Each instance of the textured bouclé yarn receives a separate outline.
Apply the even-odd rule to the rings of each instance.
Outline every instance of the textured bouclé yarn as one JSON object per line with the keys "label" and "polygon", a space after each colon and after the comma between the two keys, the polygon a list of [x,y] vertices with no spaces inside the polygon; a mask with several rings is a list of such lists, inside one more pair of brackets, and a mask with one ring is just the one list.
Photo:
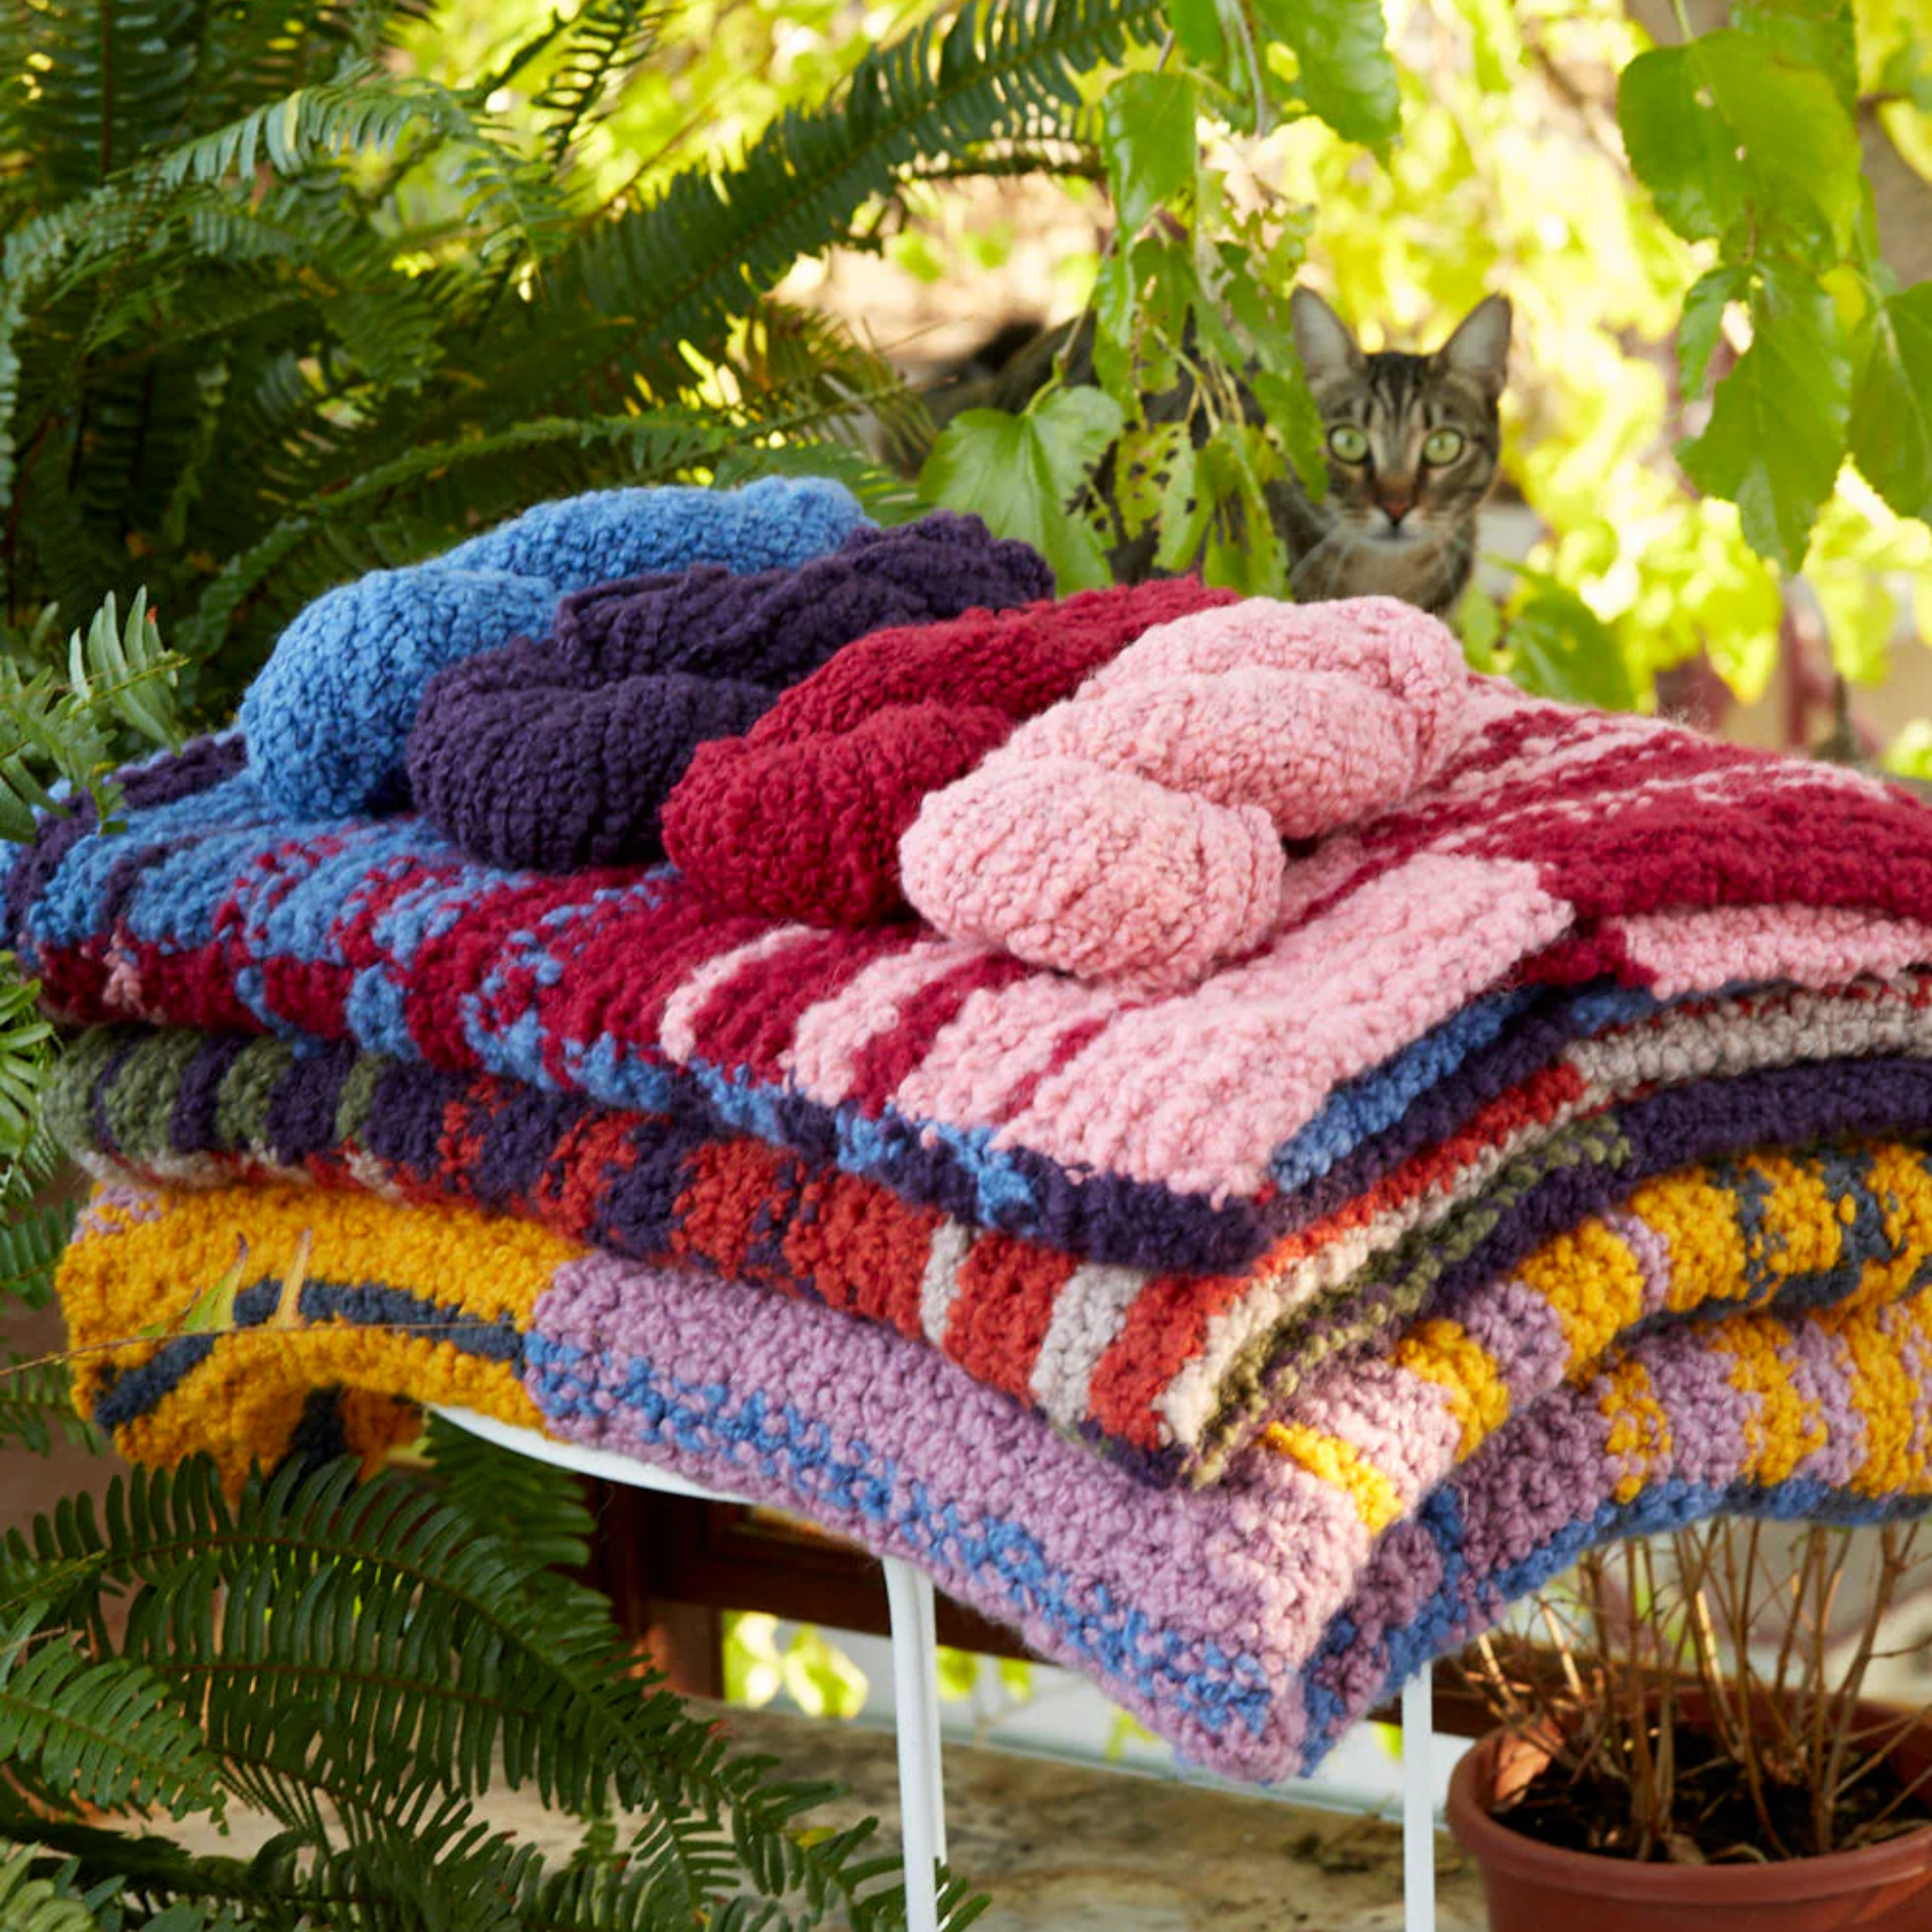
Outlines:
{"label": "textured boucl\u00e9 yarn", "polygon": [[[1932,1174],[1923,1150],[1880,1142],[1690,1171],[1649,1184],[1374,1353],[1345,1362],[1283,1406],[1215,1489],[1151,1491],[923,1347],[824,1307],[623,1262],[458,1207],[423,1210],[358,1195],[264,1187],[195,1194],[98,1195],[60,1272],[59,1290],[76,1348],[76,1397],[128,1454],[160,1464],[206,1448],[235,1482],[250,1457],[308,1451],[320,1424],[372,1397],[461,1404],[524,1421],[534,1406],[550,1430],[791,1511],[928,1571],[948,1593],[1017,1628],[1041,1655],[1081,1670],[1192,1757],[1235,1776],[1269,1780],[1313,1768],[1342,1728],[1431,1656],[1456,1647],[1592,1542],[1730,1509],[1849,1521],[1919,1512],[1932,1500],[1932,1320],[1921,1289],[1932,1258]],[[231,1334],[142,1335],[232,1270],[239,1244],[247,1267]]]}
{"label": "textured boucl\u00e9 yarn", "polygon": [[1152,989],[1191,985],[1219,961],[1258,946],[1275,923],[1286,868],[1282,840],[1310,841],[1389,809],[1434,777],[1461,741],[1471,687],[1459,645],[1442,624],[1391,598],[1297,607],[1258,599],[1161,625],[1098,672],[1070,699],[1029,723],[974,773],[929,798],[901,843],[906,896],[941,931],[1000,945],[1019,958],[1087,977],[1130,977]]}
{"label": "textured boucl\u00e9 yarn", "polygon": [[1112,1253],[1196,1254],[1209,1271],[1242,1262],[1286,1177],[1336,1157],[1332,1129],[1428,1092],[1472,1055],[1535,1033],[1546,988],[1563,1038],[1596,1032],[1650,1001],[1778,980],[1829,989],[1932,959],[1932,813],[1894,789],[1840,766],[1771,758],[1642,718],[1576,711],[1479,679],[1475,730],[1432,784],[1380,819],[1324,839],[1292,863],[1278,924],[1262,952],[1162,1000],[1028,966],[997,949],[941,939],[918,924],[828,931],[733,914],[670,867],[623,878],[507,874],[471,863],[420,817],[301,824],[271,807],[234,745],[195,746],[134,774],[122,831],[101,836],[85,803],[6,858],[7,943],[62,1016],[301,1034],[654,1112],[706,1108],[728,1126],[865,1174],[979,1224],[1024,1232],[1053,1223],[1069,1192],[1097,1191],[1088,1227],[1113,1226]]}
{"label": "textured boucl\u00e9 yarn", "polygon": [[404,742],[425,686],[439,669],[522,635],[544,635],[562,594],[610,579],[711,563],[739,574],[791,567],[837,547],[865,522],[856,498],[830,480],[767,478],[732,491],[679,487],[620,489],[543,504],[430,561],[404,569],[378,571],[324,594],[293,619],[242,701],[240,723],[267,795],[298,818],[384,809],[404,802]]}
{"label": "textured boucl\u00e9 yarn", "polygon": [[950,624],[881,632],[841,655],[789,693],[751,732],[702,747],[665,809],[665,845],[684,872],[729,908],[824,925],[865,924],[901,908],[898,842],[927,793],[963,775],[1009,735],[1015,723],[1071,694],[1085,677],[1154,625],[1233,598],[1186,578],[1091,592],[996,616],[974,613]]}
{"label": "textured boucl\u00e9 yarn", "polygon": [[523,641],[444,668],[425,688],[407,752],[413,800],[470,855],[493,865],[559,871],[659,858],[658,809],[700,742],[745,731],[787,688],[854,640],[890,625],[917,625],[1025,603],[1051,590],[1051,571],[1035,551],[1012,540],[994,541],[979,519],[941,511],[891,531],[858,530],[837,551],[791,569],[738,576],[716,566],[608,584],[563,600],[551,641]]}
{"label": "textured boucl\u00e9 yarn", "polygon": [[1890,998],[1758,995],[1582,1042],[1240,1270],[1217,1278],[1106,1266],[906,1205],[876,1184],[683,1117],[600,1110],[579,1097],[332,1049],[303,1053],[271,1038],[93,1028],[62,1056],[46,1100],[49,1130],[97,1177],[217,1188],[249,1176],[295,1177],[424,1203],[457,1202],[511,1215],[634,1261],[682,1260],[891,1325],[1157,1480],[1212,1478],[1276,1401],[1334,1358],[1462,1300],[1548,1239],[1672,1169],[1767,1146],[1865,1134],[1932,1135],[1932,988],[1917,984]]}
{"label": "textured boucl\u00e9 yarn", "polygon": [[[268,1189],[167,1197],[167,1210],[138,1190],[99,1190],[60,1262],[59,1295],[75,1356],[75,1395],[130,1459],[159,1467],[206,1452],[232,1488],[257,1464],[271,1469],[291,1454],[365,1453],[419,1437],[422,1423],[389,1398],[467,1406],[525,1426],[539,1419],[517,1379],[536,1300],[576,1250],[535,1227],[475,1217],[371,1215],[367,1197]],[[178,1333],[196,1298],[238,1269],[229,1333]]]}

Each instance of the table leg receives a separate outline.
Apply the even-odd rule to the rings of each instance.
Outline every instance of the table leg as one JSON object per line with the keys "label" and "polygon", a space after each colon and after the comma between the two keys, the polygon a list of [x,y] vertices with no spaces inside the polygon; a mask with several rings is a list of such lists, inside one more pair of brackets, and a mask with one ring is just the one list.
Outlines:
{"label": "table leg", "polygon": [[906,1563],[888,1557],[884,1565],[891,1616],[908,1932],[938,1932],[936,1863],[945,1860],[946,1847],[938,1696],[934,1599],[931,1579]]}
{"label": "table leg", "polygon": [[1426,1665],[1404,1686],[1401,1703],[1404,1795],[1404,1932],[1435,1932],[1435,1827],[1432,1751],[1433,1710],[1432,1706],[1433,1674]]}

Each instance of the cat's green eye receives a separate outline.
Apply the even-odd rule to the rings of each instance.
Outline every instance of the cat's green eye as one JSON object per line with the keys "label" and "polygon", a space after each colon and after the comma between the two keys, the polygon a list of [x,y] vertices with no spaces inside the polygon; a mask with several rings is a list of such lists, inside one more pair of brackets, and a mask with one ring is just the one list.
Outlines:
{"label": "cat's green eye", "polygon": [[1452,428],[1440,428],[1430,433],[1423,444],[1423,454],[1424,460],[1433,465],[1444,465],[1453,461],[1463,452],[1464,439],[1460,432]]}
{"label": "cat's green eye", "polygon": [[1368,436],[1359,426],[1345,424],[1338,425],[1329,431],[1327,441],[1330,452],[1339,459],[1347,463],[1360,463],[1368,457],[1370,446]]}

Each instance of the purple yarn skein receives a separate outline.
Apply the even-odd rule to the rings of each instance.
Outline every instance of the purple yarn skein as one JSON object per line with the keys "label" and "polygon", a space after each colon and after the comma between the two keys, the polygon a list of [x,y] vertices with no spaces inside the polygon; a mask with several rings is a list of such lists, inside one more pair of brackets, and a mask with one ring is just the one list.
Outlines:
{"label": "purple yarn skein", "polygon": [[1053,594],[1053,576],[1044,561],[1024,542],[993,539],[978,518],[941,510],[898,529],[856,531],[838,551],[795,568],[739,576],[711,566],[598,586],[562,600],[550,641],[521,640],[444,669],[426,687],[408,745],[408,778],[418,808],[472,857],[499,867],[556,872],[649,860],[661,856],[658,810],[699,742],[745,731],[779,694],[855,639],[889,626],[942,621],[974,608],[1005,608]]}

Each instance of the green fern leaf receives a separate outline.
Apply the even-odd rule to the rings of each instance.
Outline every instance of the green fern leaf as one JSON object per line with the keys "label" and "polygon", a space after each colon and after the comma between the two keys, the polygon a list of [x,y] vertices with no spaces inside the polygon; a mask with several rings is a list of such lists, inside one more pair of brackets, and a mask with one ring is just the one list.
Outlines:
{"label": "green fern leaf", "polygon": [[1036,142],[1049,133],[1071,132],[1082,108],[1078,75],[1123,54],[1131,39],[1158,31],[1162,16],[1158,0],[1027,0],[997,6],[973,2],[866,58],[837,97],[815,110],[790,109],[733,169],[693,169],[676,176],[659,199],[591,229],[557,267],[558,297],[612,318],[628,346],[661,366],[686,342],[706,353],[721,346],[733,318],[778,281],[797,258],[841,232],[868,199],[891,192],[901,170],[1002,138]]}
{"label": "green fern leaf", "polygon": [[432,1415],[425,1439],[429,1459],[449,1504],[534,1564],[547,1568],[581,1570],[589,1565],[595,1523],[584,1501],[580,1479],[528,1457],[508,1453],[469,1431]]}
{"label": "green fern leaf", "polygon": [[0,1924],[10,1932],[118,1932],[120,1914],[108,1915],[117,1887],[110,1883],[83,1892],[76,1889],[71,1863],[48,1876],[36,1874],[36,1851],[30,1846],[14,1849],[0,1857]]}
{"label": "green fern leaf", "polygon": [[194,1724],[169,1705],[161,1681],[153,1672],[120,1657],[92,1662],[63,1636],[44,1631],[45,1607],[29,1605],[0,1638],[0,1761],[58,1806],[85,1804],[107,1809],[159,1805],[177,1813],[208,1807],[216,1796],[216,1766],[204,1751]]}
{"label": "green fern leaf", "polygon": [[577,143],[615,96],[626,73],[644,58],[656,38],[661,12],[660,0],[592,0],[569,23],[561,58],[533,105],[545,123],[542,147],[551,171],[563,173]]}
{"label": "green fern leaf", "polygon": [[34,1204],[9,1214],[0,1225],[0,1304],[17,1302],[31,1309],[43,1306],[51,1291],[51,1275],[71,1233],[75,1211],[73,1201]]}

